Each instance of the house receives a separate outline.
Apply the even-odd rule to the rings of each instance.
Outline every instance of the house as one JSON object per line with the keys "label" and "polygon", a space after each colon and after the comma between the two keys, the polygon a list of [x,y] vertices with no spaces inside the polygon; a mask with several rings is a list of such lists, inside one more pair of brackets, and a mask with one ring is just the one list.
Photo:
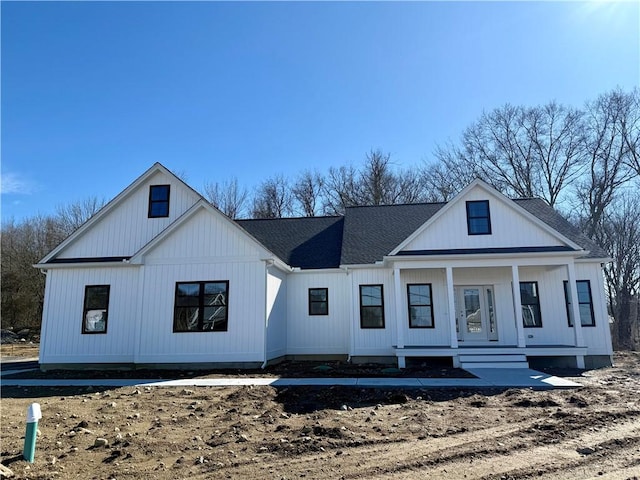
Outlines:
{"label": "house", "polygon": [[509,199],[479,179],[473,182],[447,203],[346,208],[345,216],[232,221],[159,163],[154,165],[35,266],[46,274],[40,358],[42,369],[90,365],[183,366],[254,366],[284,358],[347,358],[353,361],[390,361],[403,368],[408,357],[449,357],[455,366],[525,366],[549,359],[582,368],[611,365],[612,353],[602,273],[608,255],[540,199]]}

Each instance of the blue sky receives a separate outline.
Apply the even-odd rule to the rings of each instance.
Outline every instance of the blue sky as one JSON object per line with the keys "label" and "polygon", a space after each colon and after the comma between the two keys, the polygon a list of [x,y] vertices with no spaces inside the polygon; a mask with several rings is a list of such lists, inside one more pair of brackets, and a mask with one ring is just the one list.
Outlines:
{"label": "blue sky", "polygon": [[306,168],[325,172],[332,165],[359,164],[370,149],[389,151],[397,165],[405,167],[431,161],[435,147],[455,138],[484,111],[506,104],[538,105],[553,100],[578,107],[617,86],[627,89],[640,85],[640,2],[358,2],[352,3],[224,2],[1,2],[2,219],[54,213],[56,206],[95,196],[111,199],[156,161],[183,174],[191,185],[200,190],[204,182],[236,178],[249,188],[275,173],[293,177]]}

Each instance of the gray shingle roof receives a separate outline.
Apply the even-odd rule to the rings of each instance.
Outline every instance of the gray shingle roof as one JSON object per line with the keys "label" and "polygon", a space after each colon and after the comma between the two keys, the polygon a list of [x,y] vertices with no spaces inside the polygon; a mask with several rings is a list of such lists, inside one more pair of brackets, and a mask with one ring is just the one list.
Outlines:
{"label": "gray shingle roof", "polygon": [[[356,207],[347,208],[344,217],[289,218],[262,220],[237,220],[238,224],[288,265],[305,269],[335,268],[341,265],[370,264],[380,261],[443,207],[445,203],[417,204]],[[558,232],[590,252],[585,258],[607,258],[607,253],[584,235],[544,201],[540,199],[516,199],[516,203]],[[438,254],[429,250],[430,255]]]}
{"label": "gray shingle roof", "polygon": [[305,269],[338,268],[340,264],[340,250],[342,243],[344,217],[315,217],[247,220],[235,220],[238,224],[279,258],[290,266]]}

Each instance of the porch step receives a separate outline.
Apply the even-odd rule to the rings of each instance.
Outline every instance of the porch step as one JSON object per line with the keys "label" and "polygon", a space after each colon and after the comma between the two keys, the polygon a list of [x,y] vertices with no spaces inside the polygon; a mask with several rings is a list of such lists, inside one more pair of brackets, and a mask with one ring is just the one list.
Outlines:
{"label": "porch step", "polygon": [[483,368],[529,368],[529,366],[525,355],[519,354],[492,354],[482,355],[463,354],[459,355],[460,365],[462,369]]}

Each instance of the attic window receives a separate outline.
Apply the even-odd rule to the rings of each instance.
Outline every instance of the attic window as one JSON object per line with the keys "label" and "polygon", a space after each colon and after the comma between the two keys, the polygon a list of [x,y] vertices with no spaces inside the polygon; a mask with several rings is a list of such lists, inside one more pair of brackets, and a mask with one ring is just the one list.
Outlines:
{"label": "attic window", "polygon": [[483,200],[481,201],[466,201],[466,207],[467,217],[468,235],[491,235],[491,226],[489,204],[489,200]]}
{"label": "attic window", "polygon": [[148,216],[150,218],[160,218],[169,216],[170,185],[150,185]]}

